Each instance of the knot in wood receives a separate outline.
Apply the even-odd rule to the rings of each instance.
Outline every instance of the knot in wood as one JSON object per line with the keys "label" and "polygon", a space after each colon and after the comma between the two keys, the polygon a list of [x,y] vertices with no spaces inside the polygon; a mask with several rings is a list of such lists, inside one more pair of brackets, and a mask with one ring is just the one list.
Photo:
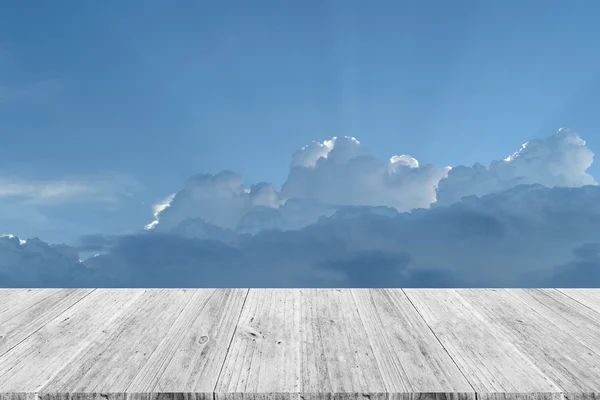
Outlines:
{"label": "knot in wood", "polygon": [[252,327],[248,326],[239,326],[240,330],[241,333],[254,340],[260,339],[264,339],[264,337],[261,332],[258,331]]}
{"label": "knot in wood", "polygon": [[198,343],[201,344],[203,344],[207,342],[208,340],[208,336],[204,335],[202,336],[198,339]]}

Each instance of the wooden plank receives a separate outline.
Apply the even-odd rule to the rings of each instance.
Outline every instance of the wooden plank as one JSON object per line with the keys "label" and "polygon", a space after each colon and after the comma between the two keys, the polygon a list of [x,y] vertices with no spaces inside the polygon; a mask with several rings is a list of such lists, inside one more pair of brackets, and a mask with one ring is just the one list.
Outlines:
{"label": "wooden plank", "polygon": [[220,378],[214,390],[217,398],[234,398],[236,393],[243,393],[253,397],[261,393],[299,393],[301,389],[301,324],[300,309],[302,300],[300,291],[290,291],[283,289],[251,289],[242,312],[232,343],[224,363]]}
{"label": "wooden plank", "polygon": [[594,311],[561,292],[554,289],[507,289],[508,292],[520,300],[561,329],[593,349],[596,354],[600,354],[600,314]]}
{"label": "wooden plank", "polygon": [[502,399],[509,393],[517,400],[531,397],[552,398],[556,399],[561,398],[560,388],[529,359],[517,349],[510,339],[488,321],[454,290],[446,289],[402,289],[476,391],[478,399]]}
{"label": "wooden plank", "polygon": [[352,293],[373,348],[374,354],[382,374],[387,391],[397,398],[399,393],[439,393],[447,396],[458,395],[462,398],[475,399],[475,391],[428,326],[401,289],[351,289]]}
{"label": "wooden plank", "polygon": [[0,289],[0,315],[7,310],[13,307],[21,302],[37,293],[42,291],[42,289]]}
{"label": "wooden plank", "polygon": [[505,289],[490,289],[484,292],[470,289],[457,289],[456,292],[462,297],[493,326],[509,338],[519,350],[529,358],[533,360],[539,369],[560,387],[562,391],[577,393],[588,392],[600,394],[600,369],[598,365],[599,356],[590,348],[566,332],[562,330],[531,308],[527,306],[512,295]]}
{"label": "wooden plank", "polygon": [[573,299],[591,309],[599,313],[600,313],[600,290],[596,289],[585,289],[558,289],[557,290]]}
{"label": "wooden plank", "polygon": [[146,289],[96,289],[82,300],[66,310],[28,338],[0,357],[0,393],[35,393],[49,381],[61,368],[67,364],[89,345],[93,340],[95,336],[103,335],[102,329],[113,321],[119,319],[123,313]]}
{"label": "wooden plank", "polygon": [[229,399],[274,397],[279,398],[300,398],[304,399],[330,397],[340,399],[369,397],[382,399],[386,397],[386,389],[369,341],[351,294],[348,290],[330,289],[251,289],[245,305],[219,380],[215,389],[216,400]]}
{"label": "wooden plank", "polygon": [[0,400],[105,400],[214,399],[315,399],[412,398],[445,399],[482,399],[557,399],[565,395],[566,400],[599,398],[600,374],[600,312],[594,311],[600,299],[600,290],[576,290],[571,298],[569,289],[448,290],[444,289],[45,289],[1,289],[0,298],[12,304],[0,313],[0,330],[13,344],[0,343],[6,350],[0,357]]}
{"label": "wooden plank", "polygon": [[126,389],[128,398],[145,398],[149,392],[168,393],[175,392],[193,394],[195,398],[204,398],[213,399],[212,393],[225,358],[249,289],[198,289],[185,309],[144,366]]}
{"label": "wooden plank", "polygon": [[156,289],[140,294],[122,317],[103,327],[102,333],[93,339],[89,345],[65,366],[45,385],[39,391],[43,399],[45,393],[75,393],[79,392],[92,393],[112,392],[119,393],[125,392],[128,385],[168,332],[195,293],[195,289],[178,289],[172,290]]}
{"label": "wooden plank", "polygon": [[[0,355],[2,355],[45,325],[50,321],[91,293],[94,289],[46,289],[35,292],[10,308],[0,314]],[[19,298],[18,293],[14,294]]]}

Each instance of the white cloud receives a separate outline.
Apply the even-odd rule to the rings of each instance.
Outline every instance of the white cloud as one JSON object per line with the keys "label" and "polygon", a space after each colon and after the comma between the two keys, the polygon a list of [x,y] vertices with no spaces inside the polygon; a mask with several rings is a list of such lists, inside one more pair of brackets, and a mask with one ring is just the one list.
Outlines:
{"label": "white cloud", "polygon": [[175,228],[178,224],[187,219],[201,218],[205,222],[222,228],[235,230],[244,216],[252,211],[254,207],[278,208],[282,202],[272,185],[263,183],[254,185],[249,188],[244,187],[242,176],[229,171],[225,171],[215,175],[198,174],[188,179],[185,184],[184,189],[176,193],[170,201],[168,207],[164,207],[155,217],[161,222],[154,224],[154,229],[161,232],[165,232]]}
{"label": "white cloud", "polygon": [[170,207],[171,202],[175,196],[175,193],[166,197],[166,198],[159,202],[153,205],[153,214],[155,218],[155,219],[152,223],[148,224],[144,227],[146,231],[147,230],[154,229],[154,228],[158,223],[159,222],[158,217],[161,212],[163,212],[166,208]]}
{"label": "white cloud", "polygon": [[[4,238],[13,239],[15,238],[15,235],[11,234],[0,234],[0,238]],[[23,239],[18,239],[20,245],[23,245],[27,243],[27,240]]]}
{"label": "white cloud", "polygon": [[[337,137],[333,137],[331,140],[327,140],[323,142],[312,142],[311,144],[304,146],[295,152],[292,157],[291,167],[299,167],[314,168],[317,161],[321,158],[327,158],[328,154],[333,148],[334,144],[337,140]],[[354,138],[350,139],[358,143],[358,141]]]}
{"label": "white cloud", "polygon": [[[416,159],[408,155],[392,156],[389,162],[374,157],[355,138],[339,137],[321,144],[315,143],[302,149],[294,155],[293,166],[287,180],[282,188],[282,198],[310,199],[329,205],[360,205],[393,207],[399,211],[409,211],[416,208],[428,207],[436,198],[435,191],[438,181],[447,175],[448,169],[429,165],[420,166]],[[326,156],[322,155],[326,150],[327,150]]]}
{"label": "white cloud", "polygon": [[[470,195],[483,195],[508,189],[516,185],[537,183],[547,186],[563,186],[574,187],[597,183],[586,171],[593,161],[593,154],[578,134],[563,128],[546,140],[533,140],[523,145],[521,149],[503,160],[493,161],[488,168],[478,163],[472,167],[459,166],[454,168],[420,164],[416,158],[406,154],[394,155],[386,161],[373,156],[355,137],[337,137],[321,142],[312,142],[293,153],[288,177],[279,194],[271,184],[263,183],[245,188],[241,175],[227,171],[216,175],[196,175],[187,181],[183,190],[155,206],[155,221],[147,225],[145,229],[157,229],[161,232],[176,232],[180,223],[189,219],[201,219],[210,225],[240,233],[256,233],[266,229],[292,230],[301,228],[317,221],[319,217],[332,215],[341,206],[380,206],[393,208],[400,212],[408,212],[415,209],[450,204]],[[186,235],[190,235],[192,223],[186,222]],[[201,228],[197,237],[205,237],[205,229]]]}
{"label": "white cloud", "polygon": [[576,133],[567,129],[561,128],[551,137],[541,140],[533,140],[524,144],[521,149],[503,160],[493,161],[488,168],[478,163],[471,167],[460,166],[453,169],[449,172],[448,177],[439,183],[438,198],[438,205],[451,204],[465,196],[474,195],[480,196],[505,190],[520,184],[531,184],[536,183],[551,187],[575,187],[598,184],[594,178],[585,171],[593,164],[594,153],[586,146],[586,142]]}
{"label": "white cloud", "polygon": [[242,175],[227,171],[216,175],[196,175],[187,181],[184,188],[168,202],[168,209],[162,201],[155,210],[155,221],[147,225],[145,229],[156,229],[162,232],[173,231],[183,220],[201,218],[206,223],[239,232],[255,233],[263,229],[279,229],[283,230],[298,229],[316,221],[322,216],[330,216],[339,206],[356,205],[385,206],[408,212],[414,208],[427,207],[434,201],[437,182],[447,174],[449,168],[439,168],[433,165],[420,166],[416,159],[408,155],[396,155],[386,162],[375,157],[354,138],[346,137],[335,137],[322,143],[314,142],[296,151],[292,157],[291,168],[288,179],[279,194],[271,184],[261,183],[248,188],[244,186]]}
{"label": "white cloud", "polygon": [[[532,140],[511,156],[491,163],[488,169],[479,163],[471,167],[440,168],[432,165],[422,165],[410,155],[393,156],[387,161],[372,156],[356,139],[341,137],[306,146],[294,154],[288,179],[279,194],[271,184],[262,183],[245,188],[242,176],[227,171],[214,175],[196,175],[187,180],[182,190],[155,205],[153,228],[141,234],[112,237],[92,237],[83,247],[105,251],[80,263],[76,250],[65,246],[50,246],[35,238],[24,241],[11,235],[0,236],[0,286],[28,285],[151,286],[331,287],[348,286],[542,286],[563,281],[600,285],[600,230],[600,188],[586,171],[593,161],[593,154],[575,132],[561,130],[546,140]],[[6,185],[4,192],[39,201],[49,198],[69,199],[98,196],[98,181],[94,181],[92,193],[79,189],[77,185],[47,189],[34,185],[25,190]],[[120,193],[112,181],[113,195]],[[427,208],[437,200],[436,207]]]}

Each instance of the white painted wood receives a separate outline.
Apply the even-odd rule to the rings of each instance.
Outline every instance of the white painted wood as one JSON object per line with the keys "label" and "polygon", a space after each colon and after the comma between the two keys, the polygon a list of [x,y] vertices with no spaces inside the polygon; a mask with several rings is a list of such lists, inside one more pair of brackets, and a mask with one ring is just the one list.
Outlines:
{"label": "white painted wood", "polygon": [[449,395],[453,393],[464,393],[463,398],[475,398],[475,391],[423,319],[401,289],[353,289],[351,290],[372,345],[375,357],[383,376],[387,391],[391,393],[444,393]]}
{"label": "white painted wood", "polygon": [[26,289],[0,289],[0,355],[0,400],[160,400],[164,399],[215,400],[327,399],[380,400],[472,400],[477,390],[476,400],[557,399],[569,400],[598,399],[600,379],[600,334],[600,290],[544,289],[457,289]]}
{"label": "white painted wood", "polygon": [[[48,289],[29,292],[29,295],[0,314],[0,355],[2,355],[45,325],[50,321],[91,293],[94,289]],[[22,298],[17,295],[16,298]]]}
{"label": "white painted wood", "polygon": [[178,319],[172,325],[168,333],[133,380],[126,390],[130,398],[144,395],[133,395],[154,392],[167,393],[171,392],[194,393],[200,398],[212,398],[212,394],[235,330],[243,305],[248,293],[248,289],[198,289]]}
{"label": "white painted wood", "polygon": [[505,289],[491,289],[484,292],[471,289],[457,289],[456,292],[467,301],[470,306],[496,329],[511,340],[521,353],[525,355],[535,363],[538,368],[565,392],[591,392],[600,393],[600,358],[586,345],[519,300]]}
{"label": "white painted wood", "polygon": [[554,289],[507,289],[508,292],[520,300],[534,311],[550,321],[562,330],[584,343],[593,350],[597,355],[600,354],[600,313],[594,311],[561,292]]}
{"label": "white painted wood", "polygon": [[215,391],[217,399],[236,399],[248,396],[262,398],[270,393],[276,394],[277,398],[322,398],[328,393],[334,393],[336,398],[386,398],[386,390],[368,338],[350,291],[337,289],[251,289]]}
{"label": "white painted wood", "polygon": [[[493,325],[469,303],[455,291],[450,289],[402,289],[449,354],[478,393],[478,398],[502,398],[501,393],[513,393],[517,399],[546,392],[550,398],[560,398],[560,388],[527,357],[517,349],[511,339]],[[487,289],[482,295],[488,294]]]}
{"label": "white painted wood", "polygon": [[0,289],[0,316],[7,310],[18,304],[29,297],[30,297],[37,293],[52,289]]}
{"label": "white painted wood", "polygon": [[557,290],[591,309],[599,313],[600,313],[600,289],[558,289]]}
{"label": "white painted wood", "polygon": [[95,336],[87,347],[73,358],[68,364],[58,371],[50,381],[40,389],[40,393],[54,393],[85,392],[90,393],[113,392],[124,392],[131,381],[169,331],[193,296],[196,289],[177,289],[171,290],[157,289],[142,293],[128,308],[127,312],[122,317],[103,326],[100,334]]}
{"label": "white painted wood", "polygon": [[102,329],[113,321],[119,319],[127,308],[146,290],[143,289],[96,289],[82,300],[66,310],[24,341],[0,357],[0,393],[22,392],[27,393],[34,393],[39,391],[60,369],[66,365],[90,344],[96,336],[103,335]]}
{"label": "white painted wood", "polygon": [[301,389],[301,351],[301,321],[300,310],[302,298],[301,291],[290,291],[283,289],[251,289],[249,293],[230,348],[224,363],[219,381],[217,383],[215,391],[218,398],[230,398],[232,393],[246,393],[254,395],[262,393],[299,393]]}

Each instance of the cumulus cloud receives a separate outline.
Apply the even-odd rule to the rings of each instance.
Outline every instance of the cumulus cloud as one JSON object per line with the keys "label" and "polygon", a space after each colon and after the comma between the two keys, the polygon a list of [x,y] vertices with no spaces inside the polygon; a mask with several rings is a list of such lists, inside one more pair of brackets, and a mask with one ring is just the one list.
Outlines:
{"label": "cumulus cloud", "polygon": [[[143,233],[120,236],[89,235],[76,248],[49,245],[35,238],[24,240],[9,235],[0,237],[0,286],[182,287],[365,287],[515,287],[600,285],[597,250],[600,237],[600,187],[586,171],[593,161],[593,154],[577,133],[562,129],[548,139],[531,141],[512,155],[489,165],[459,166],[452,169],[420,164],[412,155],[394,155],[387,161],[376,158],[354,138],[340,137],[305,146],[293,154],[289,176],[279,192],[268,182],[245,187],[242,175],[227,171],[215,175],[199,174],[187,179],[183,189],[155,204],[154,220]],[[42,199],[41,193],[61,196],[61,190],[19,192],[10,187],[5,191]],[[90,258],[78,253],[94,253]]]}
{"label": "cumulus cloud", "polygon": [[163,232],[168,231],[174,228],[181,222],[187,219],[199,218],[208,223],[226,229],[236,229],[241,219],[255,207],[277,208],[282,204],[279,196],[272,185],[264,183],[254,185],[246,189],[241,175],[229,171],[225,171],[216,175],[200,174],[193,176],[186,181],[184,188],[173,196],[167,199],[168,205],[164,201],[155,207],[157,222],[154,229]]}
{"label": "cumulus cloud", "polygon": [[428,207],[436,198],[435,190],[440,179],[446,176],[450,168],[439,168],[433,165],[420,166],[417,160],[407,155],[395,155],[387,162],[373,156],[354,138],[340,137],[322,143],[315,143],[305,147],[295,153],[292,162],[292,167],[287,180],[282,188],[282,197],[287,198],[309,199],[332,205],[383,206],[392,207],[400,211],[409,211],[416,208]]}
{"label": "cumulus cloud", "polygon": [[502,191],[520,184],[531,184],[536,183],[551,187],[575,187],[598,184],[594,178],[585,171],[593,164],[594,153],[586,146],[586,142],[576,133],[570,130],[562,128],[552,136],[543,140],[533,140],[524,144],[521,149],[503,160],[493,161],[487,168],[481,164],[476,164],[471,167],[461,166],[454,168],[448,173],[448,177],[440,181],[437,199],[437,205],[444,205],[460,200],[463,196],[475,195],[479,196]]}
{"label": "cumulus cloud", "polygon": [[310,225],[322,217],[328,217],[344,206],[379,206],[392,208],[399,212],[408,212],[417,209],[451,204],[466,196],[479,196],[503,191],[520,184],[539,184],[550,187],[578,187],[597,183],[586,171],[593,162],[593,154],[578,134],[567,129],[561,129],[553,135],[543,140],[532,140],[506,159],[493,161],[488,168],[479,163],[471,167],[459,166],[454,168],[420,164],[416,158],[405,154],[394,155],[387,161],[375,157],[354,137],[337,137],[321,142],[313,142],[297,150],[292,156],[288,178],[278,193],[272,184],[262,183],[246,188],[241,175],[227,171],[214,175],[199,174],[189,179],[183,189],[155,206],[155,220],[145,227],[162,232],[178,232],[185,220],[186,236],[194,236],[192,226],[198,226],[197,238],[206,238],[208,225],[236,232],[255,234],[264,230],[294,230]]}
{"label": "cumulus cloud", "polygon": [[250,235],[237,233],[213,226],[202,226],[220,232],[227,240],[208,239],[214,232],[201,238],[152,230],[142,233],[108,238],[94,237],[87,238],[88,249],[103,248],[103,253],[80,262],[73,248],[49,246],[31,238],[22,246],[18,238],[0,238],[0,260],[8,260],[1,264],[0,286],[18,286],[151,287],[515,287],[600,286],[598,251],[600,240],[600,187],[588,186],[577,188],[548,188],[541,185],[520,185],[506,191],[479,197],[471,196],[451,205],[402,214],[388,207],[348,206],[302,229],[283,232],[271,230]]}
{"label": "cumulus cloud", "polygon": [[373,156],[354,137],[335,137],[322,143],[314,142],[300,149],[293,154],[289,176],[279,194],[272,184],[260,183],[246,188],[241,175],[226,170],[216,175],[199,174],[188,179],[182,190],[155,205],[155,221],[147,225],[145,229],[155,229],[160,232],[176,232],[181,222],[191,219],[199,219],[208,224],[239,233],[254,233],[267,229],[292,230],[301,228],[317,221],[319,217],[332,215],[339,208],[345,206],[381,206],[392,207],[399,211],[409,211],[415,208],[427,207],[435,200],[437,183],[445,176],[450,168],[439,168],[433,165],[420,166],[417,160],[407,155],[395,155],[387,162]]}

